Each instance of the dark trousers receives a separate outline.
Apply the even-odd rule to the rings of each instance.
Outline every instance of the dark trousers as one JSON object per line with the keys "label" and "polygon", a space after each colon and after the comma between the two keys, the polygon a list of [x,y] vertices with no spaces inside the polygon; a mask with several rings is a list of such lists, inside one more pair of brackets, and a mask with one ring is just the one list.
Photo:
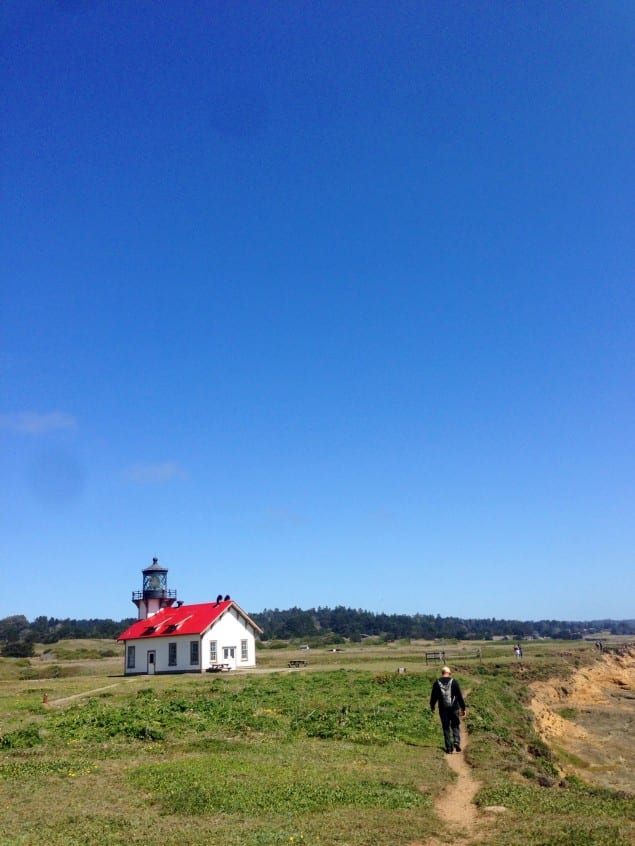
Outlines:
{"label": "dark trousers", "polygon": [[439,714],[443,730],[446,751],[451,752],[454,745],[460,745],[460,723],[459,710],[440,707]]}

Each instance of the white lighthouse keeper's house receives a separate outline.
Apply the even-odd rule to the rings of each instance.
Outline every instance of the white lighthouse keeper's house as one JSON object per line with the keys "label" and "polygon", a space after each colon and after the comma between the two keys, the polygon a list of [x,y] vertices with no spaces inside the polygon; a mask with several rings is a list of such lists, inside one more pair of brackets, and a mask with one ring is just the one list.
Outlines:
{"label": "white lighthouse keeper's house", "polygon": [[167,570],[154,557],[152,565],[143,570],[143,590],[133,592],[132,600],[137,606],[140,618],[117,638],[125,644],[124,673],[128,675],[217,671],[256,666],[255,639],[263,630],[228,596],[219,595],[215,602],[187,605],[177,601],[176,592],[167,589]]}

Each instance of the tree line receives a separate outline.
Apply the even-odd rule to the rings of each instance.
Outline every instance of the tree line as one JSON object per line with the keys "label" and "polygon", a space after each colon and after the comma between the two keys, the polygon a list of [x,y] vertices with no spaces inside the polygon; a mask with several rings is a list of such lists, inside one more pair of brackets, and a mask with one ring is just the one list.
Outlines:
{"label": "tree line", "polygon": [[0,642],[2,646],[0,653],[4,656],[27,657],[33,653],[33,644],[38,643],[51,644],[63,639],[96,638],[109,638],[116,639],[118,635],[134,622],[136,618],[129,618],[119,621],[108,619],[60,619],[52,617],[40,616],[31,622],[23,615],[14,615],[0,619]]}
{"label": "tree line", "polygon": [[387,640],[406,639],[430,639],[484,640],[507,636],[519,640],[531,637],[543,637],[573,639],[607,631],[616,635],[635,635],[635,620],[617,621],[607,619],[590,621],[564,621],[552,620],[526,621],[490,618],[474,619],[418,614],[411,615],[378,613],[339,606],[334,608],[268,610],[250,615],[264,631],[262,639],[327,638],[331,635],[358,642],[368,636],[381,637]]}
{"label": "tree line", "polygon": [[[555,620],[523,621],[491,618],[473,619],[417,614],[411,615],[378,613],[338,606],[334,608],[320,607],[307,610],[295,608],[285,610],[269,609],[249,615],[263,630],[262,641],[301,639],[313,644],[340,642],[344,640],[358,642],[368,637],[378,637],[386,641],[404,639],[486,640],[505,636],[518,640],[534,637],[574,639],[607,631],[614,635],[635,635],[635,620],[559,621]],[[40,616],[30,621],[23,615],[14,615],[0,619],[1,655],[32,655],[34,643],[53,643],[63,639],[94,638],[115,638],[136,620],[130,617],[119,621],[109,619],[62,619]]]}

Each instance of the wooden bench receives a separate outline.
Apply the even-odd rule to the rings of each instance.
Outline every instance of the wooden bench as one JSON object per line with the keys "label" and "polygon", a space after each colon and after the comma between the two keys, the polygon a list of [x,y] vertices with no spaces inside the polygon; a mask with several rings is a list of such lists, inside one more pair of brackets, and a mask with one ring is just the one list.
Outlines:
{"label": "wooden bench", "polygon": [[433,662],[445,663],[451,660],[461,660],[471,658],[477,658],[481,659],[481,649],[479,646],[478,648],[461,650],[441,650],[426,652],[425,657],[426,663]]}
{"label": "wooden bench", "polygon": [[290,668],[298,668],[303,667],[307,665],[307,661],[306,660],[298,659],[291,659],[293,660],[289,660],[288,665]]}
{"label": "wooden bench", "polygon": [[214,673],[219,672],[230,671],[230,665],[226,663],[216,663],[210,665],[206,672],[212,672]]}

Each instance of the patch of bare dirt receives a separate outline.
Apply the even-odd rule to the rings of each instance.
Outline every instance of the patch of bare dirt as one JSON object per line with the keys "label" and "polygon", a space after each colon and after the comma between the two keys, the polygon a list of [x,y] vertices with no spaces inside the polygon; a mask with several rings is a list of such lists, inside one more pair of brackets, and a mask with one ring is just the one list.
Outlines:
{"label": "patch of bare dirt", "polygon": [[[463,752],[445,755],[446,762],[456,775],[456,779],[448,785],[435,802],[436,813],[447,825],[450,831],[452,846],[469,846],[479,841],[488,822],[485,816],[481,815],[473,801],[481,784],[474,778],[472,768],[467,764]],[[447,839],[443,842],[433,838],[422,844],[410,844],[410,846],[446,846]],[[470,738],[463,723],[461,729],[463,751],[468,746]]]}
{"label": "patch of bare dirt", "polygon": [[[436,803],[436,810],[440,817],[451,827],[461,832],[472,832],[477,820],[477,809],[473,802],[474,797],[480,786],[473,776],[472,771],[466,762],[462,752],[446,756],[446,761],[458,778],[445,790]],[[467,744],[467,734],[463,726],[463,750]]]}
{"label": "patch of bare dirt", "polygon": [[576,774],[588,781],[607,787],[635,792],[635,648],[630,647],[620,653],[604,652],[592,666],[581,669],[571,678],[560,681],[556,679],[531,684],[533,698],[531,706],[537,729],[545,741],[557,751],[566,771]]}

